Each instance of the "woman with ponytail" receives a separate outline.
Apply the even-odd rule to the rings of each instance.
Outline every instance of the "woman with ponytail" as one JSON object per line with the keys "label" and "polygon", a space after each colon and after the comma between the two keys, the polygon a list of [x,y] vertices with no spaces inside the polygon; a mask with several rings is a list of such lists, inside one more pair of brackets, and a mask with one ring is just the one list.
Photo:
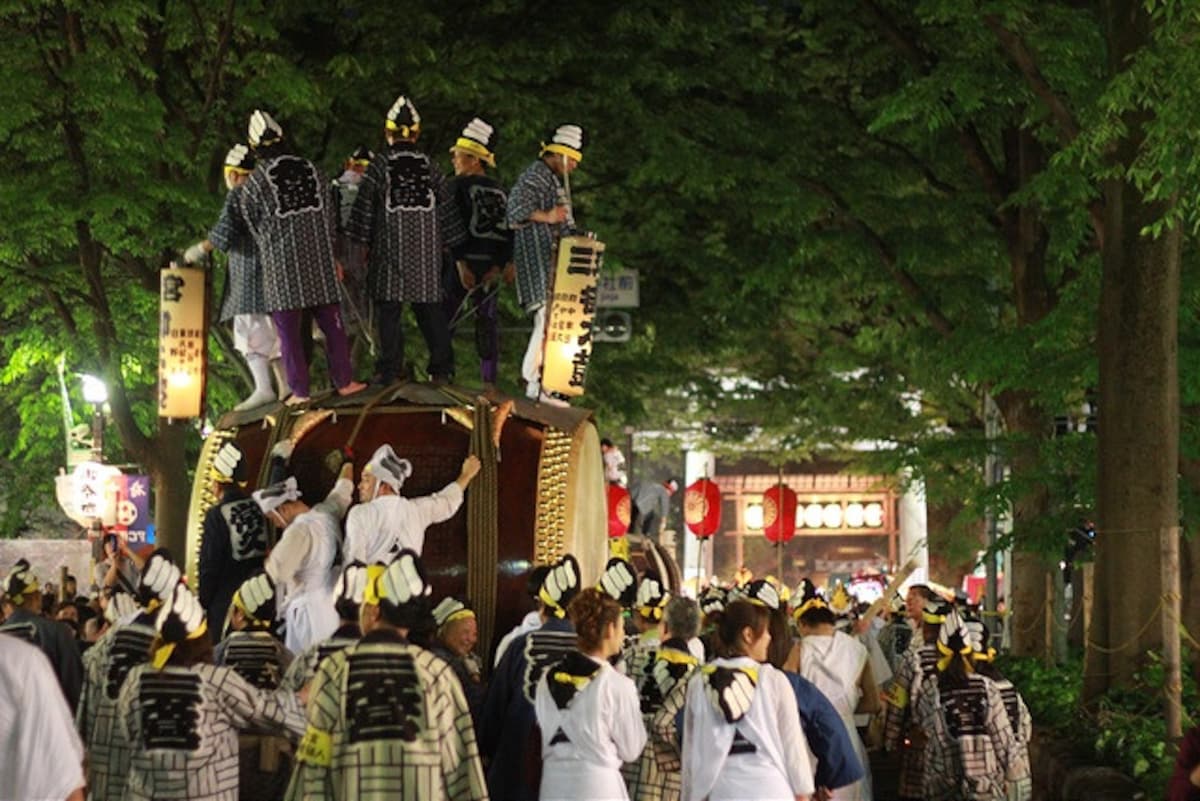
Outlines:
{"label": "woman with ponytail", "polygon": [[689,682],[684,719],[682,777],[683,801],[730,801],[747,798],[748,791],[761,801],[806,801],[814,791],[814,778],[794,693],[785,676],[766,661],[772,637],[769,628],[770,607],[762,601],[735,600],[725,608],[717,633],[718,658],[700,668]]}
{"label": "woman with ponytail", "polygon": [[647,738],[641,715],[637,690],[632,680],[614,670],[608,659],[620,653],[624,639],[621,605],[615,600],[596,588],[582,590],[567,609],[576,632],[577,647],[548,669],[537,685],[535,709],[541,735],[543,765],[539,801],[553,801],[570,799],[604,801],[629,798],[620,770],[623,763],[638,760]]}

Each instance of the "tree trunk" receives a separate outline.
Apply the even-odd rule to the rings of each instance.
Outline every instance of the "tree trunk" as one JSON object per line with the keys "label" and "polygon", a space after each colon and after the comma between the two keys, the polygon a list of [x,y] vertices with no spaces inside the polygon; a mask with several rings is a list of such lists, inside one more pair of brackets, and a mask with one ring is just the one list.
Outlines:
{"label": "tree trunk", "polygon": [[170,423],[160,417],[155,444],[160,454],[151,470],[155,492],[155,522],[157,546],[167,548],[178,565],[186,564],[187,522],[191,489],[188,477],[185,443],[190,431],[189,421],[177,421]]}
{"label": "tree trunk", "polygon": [[[1113,178],[1105,183],[1105,236],[1099,324],[1099,454],[1095,613],[1088,645],[1084,698],[1092,701],[1110,687],[1128,684],[1144,651],[1162,646],[1162,632],[1156,615],[1163,589],[1158,556],[1162,530],[1178,525],[1178,457],[1179,409],[1177,350],[1181,232],[1177,226],[1153,240],[1141,231],[1170,211],[1171,202],[1147,202],[1131,182]],[[1151,19],[1139,0],[1111,0],[1104,5],[1112,73],[1120,72],[1130,55],[1149,40]],[[1132,164],[1142,140],[1146,111],[1126,115],[1127,135],[1116,148],[1115,162],[1122,167]]]}
{"label": "tree trunk", "polygon": [[[1011,586],[1013,596],[1007,599],[1007,608],[1011,613],[1010,624],[1012,651],[1017,656],[1044,656],[1049,645],[1046,639],[1046,617],[1050,612],[1052,599],[1047,596],[1045,577],[1052,564],[1046,556],[1025,544],[1029,540],[1022,535],[1045,518],[1050,506],[1050,497],[1044,486],[1040,485],[1015,500],[1012,508],[1014,539]],[[1037,441],[1047,435],[1049,419],[1033,402],[1027,393],[1000,393],[996,400],[1014,444],[1010,452],[1009,465],[1013,475],[1026,475],[1038,467]]]}

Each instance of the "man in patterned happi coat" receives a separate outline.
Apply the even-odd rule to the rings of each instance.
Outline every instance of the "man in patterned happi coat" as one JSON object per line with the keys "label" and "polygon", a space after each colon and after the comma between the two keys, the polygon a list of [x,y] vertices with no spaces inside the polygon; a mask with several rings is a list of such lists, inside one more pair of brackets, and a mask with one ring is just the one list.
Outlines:
{"label": "man in patterned happi coat", "polygon": [[288,403],[301,403],[310,399],[309,369],[302,344],[302,323],[306,309],[325,334],[330,376],[340,395],[349,395],[366,387],[353,380],[348,341],[340,310],[339,277],[334,255],[335,212],[326,180],[310,161],[288,153],[283,145],[284,131],[268,113],[257,109],[249,120],[249,141],[259,161],[242,189],[240,207],[241,217],[253,237],[261,266],[265,308],[270,313],[278,335],[288,383],[293,393]]}
{"label": "man in patterned happi coat", "polygon": [[198,597],[213,628],[211,635],[215,643],[220,640],[231,599],[241,583],[262,570],[267,550],[267,531],[266,520],[255,502],[245,491],[247,470],[244,455],[236,443],[229,441],[222,445],[213,460],[210,473],[219,493],[220,502],[209,509],[205,514],[198,568]]}
{"label": "man in patterned happi coat", "polygon": [[252,394],[234,407],[235,411],[246,410],[275,401],[277,397],[271,382],[271,366],[279,367],[279,342],[271,318],[266,312],[261,268],[257,258],[254,241],[244,224],[240,212],[241,188],[255,167],[255,157],[245,145],[237,144],[225,155],[224,176],[228,191],[220,216],[206,239],[189,247],[184,255],[185,262],[193,265],[215,249],[226,253],[228,261],[225,294],[218,321],[225,323],[232,321],[235,348],[245,359],[254,383]]}
{"label": "man in patterned happi coat", "polygon": [[87,774],[89,797],[94,801],[119,801],[123,796],[128,773],[131,750],[117,723],[117,703],[124,680],[133,668],[149,660],[151,647],[156,637],[156,613],[164,601],[170,601],[182,573],[161,548],[145,561],[135,597],[121,588],[114,588],[105,608],[105,615],[110,624],[109,629],[83,657],[85,681],[76,719],[77,727],[88,751]]}
{"label": "man in patterned happi coat", "polygon": [[289,691],[260,691],[230,668],[212,665],[213,647],[207,635],[203,610],[190,590],[181,582],[156,615],[157,645],[151,661],[131,669],[118,696],[118,730],[131,745],[130,767],[124,798],[128,801],[239,801],[239,730],[254,726],[297,738],[303,730],[303,709],[298,697]]}
{"label": "man in patterned happi coat", "polygon": [[385,123],[386,150],[374,157],[360,184],[346,231],[348,237],[369,247],[368,287],[377,312],[380,355],[376,365],[375,381],[388,384],[405,374],[402,305],[409,302],[430,353],[428,371],[433,382],[448,382],[454,373],[454,357],[448,322],[442,304],[442,249],[460,244],[465,235],[441,171],[416,145],[421,132],[420,115],[411,100],[402,94],[388,111]]}
{"label": "man in patterned happi coat", "polygon": [[522,375],[527,384],[527,395],[534,400],[541,397],[541,371],[546,319],[546,305],[560,237],[574,227],[574,218],[562,180],[581,163],[584,138],[583,129],[576,125],[560,125],[542,146],[540,157],[521,174],[508,196],[507,225],[514,233],[514,255],[518,301],[525,312],[533,317],[534,326],[523,362]]}
{"label": "man in patterned happi coat", "polygon": [[493,674],[479,719],[480,752],[491,760],[488,770],[488,788],[493,801],[537,801],[539,790],[538,776],[541,760],[541,742],[536,733],[535,694],[538,683],[547,668],[575,649],[577,641],[573,626],[566,616],[566,608],[581,588],[579,565],[569,553],[553,565],[546,575],[539,592],[542,626],[514,638]]}
{"label": "man in patterned happi coat", "polygon": [[445,281],[447,314],[453,326],[456,316],[463,320],[469,313],[465,305],[471,301],[474,312],[475,345],[480,361],[481,376],[485,389],[494,389],[498,375],[499,351],[498,314],[500,281],[512,283],[516,270],[512,262],[512,234],[506,223],[507,196],[500,184],[486,173],[486,166],[495,167],[495,132],[490,124],[476,116],[467,124],[450,150],[455,174],[448,182],[453,200],[466,229],[466,239],[453,253],[455,270],[448,273]]}
{"label": "man in patterned happi coat", "polygon": [[471,801],[488,798],[471,718],[463,691],[449,663],[408,641],[408,632],[428,618],[430,587],[416,553],[405,549],[391,565],[370,565],[360,614],[363,636],[360,642],[330,656],[320,664],[310,690],[306,732],[297,754],[298,764],[286,796],[291,801],[360,801],[407,800],[418,801]]}

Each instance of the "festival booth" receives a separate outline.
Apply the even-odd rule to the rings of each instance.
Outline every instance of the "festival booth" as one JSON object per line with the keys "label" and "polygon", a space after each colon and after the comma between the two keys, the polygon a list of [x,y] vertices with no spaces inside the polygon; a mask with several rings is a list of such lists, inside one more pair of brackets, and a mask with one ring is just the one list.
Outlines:
{"label": "festival booth", "polygon": [[408,382],[343,398],[335,396],[295,409],[281,405],[225,415],[203,445],[189,508],[187,569],[190,580],[195,582],[204,515],[216,500],[208,475],[210,464],[223,443],[233,438],[246,455],[252,491],[269,480],[269,453],[276,442],[290,437],[296,446],[289,463],[308,505],[321,501],[333,486],[343,450],[351,449],[356,479],[376,448],[387,442],[414,467],[400,494],[410,498],[435,492],[455,479],[468,452],[480,457],[483,467],[467,491],[466,501],[455,517],[427,529],[423,557],[437,597],[453,594],[469,598],[478,612],[480,650],[490,651],[499,637],[519,623],[526,610],[526,580],[534,566],[551,562],[568,551],[578,558],[585,583],[596,581],[607,559],[607,497],[598,435],[588,410],[556,407],[513,398],[511,414],[501,420],[498,401],[476,398],[459,389]]}

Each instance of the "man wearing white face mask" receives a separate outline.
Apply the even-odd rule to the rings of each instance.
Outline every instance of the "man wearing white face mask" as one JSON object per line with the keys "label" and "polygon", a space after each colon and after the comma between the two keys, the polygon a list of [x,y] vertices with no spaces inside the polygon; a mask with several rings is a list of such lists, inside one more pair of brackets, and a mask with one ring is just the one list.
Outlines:
{"label": "man wearing white face mask", "polygon": [[351,509],[347,518],[344,557],[347,562],[358,560],[367,564],[388,563],[406,547],[421,555],[426,529],[453,516],[462,504],[464,491],[480,469],[480,461],[475,455],[468,455],[463,463],[459,476],[441,490],[430,495],[417,498],[405,498],[400,495],[401,487],[412,472],[412,465],[408,460],[398,458],[391,446],[385,444],[378,448],[362,472],[358,486],[359,504]]}

